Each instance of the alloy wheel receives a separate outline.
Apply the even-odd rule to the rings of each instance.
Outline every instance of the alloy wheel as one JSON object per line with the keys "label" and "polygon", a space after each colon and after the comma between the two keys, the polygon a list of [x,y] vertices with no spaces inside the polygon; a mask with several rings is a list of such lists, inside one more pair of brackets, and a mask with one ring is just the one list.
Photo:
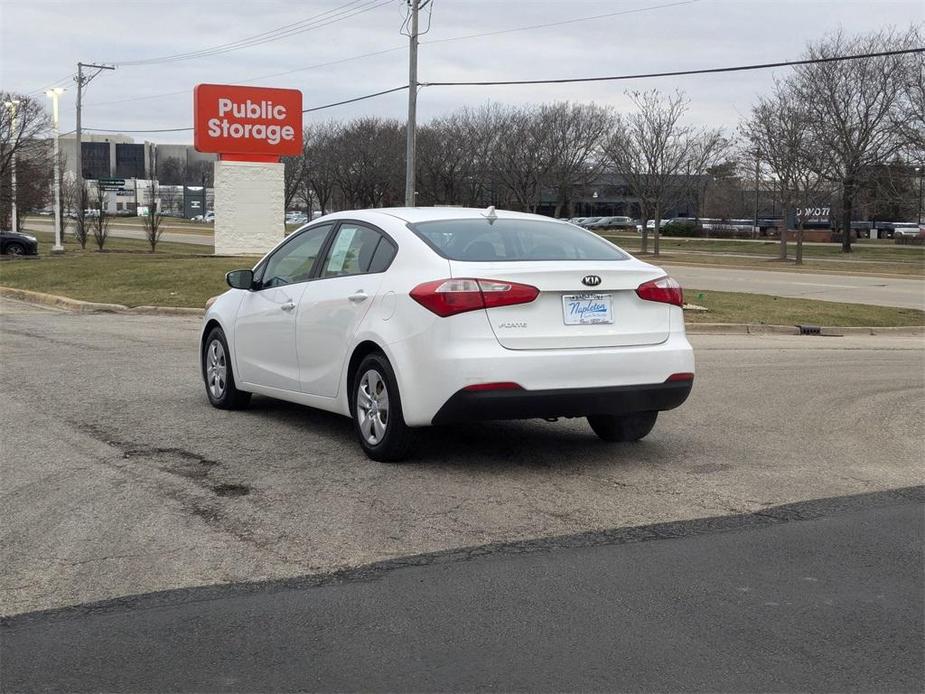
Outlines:
{"label": "alloy wheel", "polygon": [[210,344],[207,351],[207,363],[206,367],[207,377],[207,386],[214,399],[220,399],[224,394],[227,383],[227,367],[225,351],[222,343],[218,340],[213,340]]}
{"label": "alloy wheel", "polygon": [[360,380],[356,400],[357,417],[360,431],[367,443],[371,445],[376,445],[382,441],[388,424],[389,410],[389,399],[387,386],[381,374],[373,369],[369,369]]}

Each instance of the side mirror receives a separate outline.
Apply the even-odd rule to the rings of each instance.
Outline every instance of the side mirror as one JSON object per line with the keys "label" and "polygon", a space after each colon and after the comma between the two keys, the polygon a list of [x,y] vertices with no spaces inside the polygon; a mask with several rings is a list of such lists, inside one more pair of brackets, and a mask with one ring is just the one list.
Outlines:
{"label": "side mirror", "polygon": [[254,275],[252,270],[248,269],[229,271],[225,277],[228,285],[232,288],[249,290],[253,288]]}

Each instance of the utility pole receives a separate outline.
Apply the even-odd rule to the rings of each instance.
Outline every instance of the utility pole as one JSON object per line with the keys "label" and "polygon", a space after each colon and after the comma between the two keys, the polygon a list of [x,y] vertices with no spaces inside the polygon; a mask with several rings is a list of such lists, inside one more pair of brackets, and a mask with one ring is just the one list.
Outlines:
{"label": "utility pole", "polygon": [[408,0],[410,8],[410,35],[409,57],[408,114],[406,138],[406,160],[405,203],[406,207],[415,207],[415,190],[416,118],[417,84],[417,64],[419,0]]}
{"label": "utility pole", "polygon": [[756,155],[755,174],[755,189],[754,212],[754,232],[756,238],[760,233],[759,228],[758,216],[759,212],[759,187],[760,165],[760,150],[756,150],[755,155]]}
{"label": "utility pole", "polygon": [[52,99],[53,107],[53,150],[54,162],[53,166],[55,210],[55,238],[52,253],[63,253],[62,236],[61,181],[59,143],[59,97],[65,90],[59,87],[47,90],[46,95]]}
{"label": "utility pole", "polygon": [[[82,156],[82,128],[81,124],[82,104],[82,92],[84,87],[103,70],[115,70],[114,66],[77,62],[78,72],[75,80],[77,84],[75,140],[76,144],[77,182],[82,189],[83,183]],[[95,72],[84,77],[83,68],[88,68],[95,69]]]}
{"label": "utility pole", "polygon": [[11,116],[11,132],[13,139],[13,151],[11,159],[11,184],[12,204],[11,208],[12,214],[12,231],[19,231],[18,224],[17,195],[17,178],[16,167],[17,159],[16,150],[19,144],[19,135],[17,131],[17,111],[20,100],[15,100],[5,101],[5,106],[10,110]]}

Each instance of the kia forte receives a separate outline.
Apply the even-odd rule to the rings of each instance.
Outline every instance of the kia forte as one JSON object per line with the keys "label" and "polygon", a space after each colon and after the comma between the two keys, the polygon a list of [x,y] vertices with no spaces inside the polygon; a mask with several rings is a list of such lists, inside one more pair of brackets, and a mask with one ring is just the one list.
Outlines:
{"label": "kia forte", "polygon": [[408,456],[415,428],[481,420],[584,417],[597,437],[610,442],[635,442],[651,432],[659,412],[677,407],[689,396],[694,378],[694,355],[685,334],[680,285],[661,270],[639,260],[595,234],[565,222],[526,213],[455,208],[396,208],[341,212],[318,218],[287,237],[252,268],[227,273],[230,290],[208,302],[200,342],[201,369],[209,402],[219,409],[243,409],[255,393],[350,416],[360,445],[371,459],[396,462]]}

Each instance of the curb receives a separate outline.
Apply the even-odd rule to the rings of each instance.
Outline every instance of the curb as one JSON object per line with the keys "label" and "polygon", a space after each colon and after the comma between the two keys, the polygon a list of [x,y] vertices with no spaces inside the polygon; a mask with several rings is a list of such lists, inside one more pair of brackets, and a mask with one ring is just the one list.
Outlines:
{"label": "curb", "polygon": [[171,315],[200,316],[204,313],[203,309],[183,307],[142,306],[130,307],[124,305],[83,301],[57,295],[0,286],[0,297],[8,298],[34,304],[64,309],[79,313],[114,313],[144,315]]}
{"label": "curb", "polygon": [[[112,313],[144,315],[202,316],[205,309],[186,307],[139,306],[129,307],[125,305],[82,301],[56,295],[0,286],[0,296],[29,303],[66,309],[80,313]],[[694,323],[686,326],[686,332],[691,335],[708,334],[731,335],[799,335],[801,330],[796,326],[737,323]],[[925,336],[925,326],[871,327],[820,327],[820,336],[870,335]]]}
{"label": "curb", "polygon": [[[801,335],[800,329],[796,326],[755,324],[694,323],[686,325],[686,332],[690,335],[708,334],[731,335]],[[820,327],[820,336],[873,335],[916,336],[925,336],[925,326],[867,327],[845,327],[831,326],[829,327]]]}

